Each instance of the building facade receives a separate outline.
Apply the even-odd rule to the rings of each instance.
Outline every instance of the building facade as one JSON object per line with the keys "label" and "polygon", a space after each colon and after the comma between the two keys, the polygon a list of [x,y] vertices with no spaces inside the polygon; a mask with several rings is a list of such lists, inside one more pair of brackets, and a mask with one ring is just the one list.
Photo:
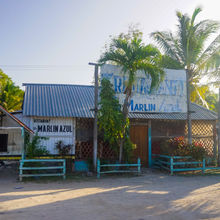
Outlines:
{"label": "building facade", "polygon": [[[94,86],[51,84],[24,84],[25,88],[25,93],[22,113],[16,116],[36,133],[41,136],[49,138],[44,143],[51,154],[58,154],[57,150],[55,146],[56,142],[62,140],[64,144],[71,144],[71,154],[76,156],[76,159],[83,159],[87,160],[92,158],[93,146],[93,132]],[[154,112],[130,112],[129,116],[131,124],[130,133],[132,141],[137,145],[137,149],[133,152],[134,158],[140,157],[144,165],[148,165],[152,151],[157,151],[157,145],[163,140],[178,136],[187,136],[186,112],[164,112],[160,113]],[[203,141],[207,148],[209,148],[211,153],[215,153],[216,143],[216,126],[217,114],[202,107],[192,103],[192,119],[193,124],[192,128],[193,134],[193,139]],[[98,156],[102,158],[117,158],[113,151],[99,138],[98,151]]]}

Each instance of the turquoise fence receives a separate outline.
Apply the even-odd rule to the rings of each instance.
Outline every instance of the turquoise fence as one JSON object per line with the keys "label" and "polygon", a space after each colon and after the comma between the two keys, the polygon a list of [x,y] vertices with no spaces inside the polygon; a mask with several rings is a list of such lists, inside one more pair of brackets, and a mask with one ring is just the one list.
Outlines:
{"label": "turquoise fence", "polygon": [[152,154],[152,155],[154,158],[154,163],[153,163],[155,168],[160,168],[164,169],[168,171],[173,175],[174,172],[194,171],[196,171],[201,170],[204,174],[206,170],[216,169],[220,169],[220,167],[212,167],[206,166],[206,160],[204,159],[201,161],[192,161],[192,157],[188,156],[172,156],[162,155]]}
{"label": "turquoise fence", "polygon": [[[19,171],[20,169],[19,178],[21,182],[22,180],[22,178],[25,177],[31,177],[54,176],[62,176],[64,180],[66,177],[66,160],[64,159],[22,159],[21,161],[20,159],[20,164]],[[25,163],[46,163],[62,163],[62,165],[52,166],[40,166],[32,167],[24,166]],[[52,173],[41,173],[29,174],[22,172],[26,170],[30,170],[35,171],[44,170],[48,172],[50,170],[60,170],[60,172]]]}
{"label": "turquoise fence", "polygon": [[[117,173],[137,172],[139,175],[141,172],[141,163],[140,158],[138,158],[137,163],[138,164],[105,164],[101,165],[99,158],[97,161],[97,178],[100,178],[100,174]],[[127,170],[123,169],[124,170],[120,169],[118,169],[122,167],[126,167],[128,168],[133,167],[137,167],[137,170],[131,169],[125,169]],[[115,169],[109,170],[101,171],[102,168],[110,168],[108,167],[112,167]]]}

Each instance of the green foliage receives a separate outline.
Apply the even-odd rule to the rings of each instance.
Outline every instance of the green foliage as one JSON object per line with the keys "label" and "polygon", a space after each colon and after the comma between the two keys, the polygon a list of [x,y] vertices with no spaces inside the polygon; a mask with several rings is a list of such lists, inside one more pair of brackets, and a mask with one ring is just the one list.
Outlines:
{"label": "green foliage", "polygon": [[13,81],[12,81],[10,77],[9,77],[4,73],[0,69],[0,105],[2,105],[6,110],[11,111],[20,110],[22,106],[24,91],[22,90],[17,86],[16,87]]}
{"label": "green foliage", "polygon": [[123,114],[121,110],[121,105],[120,105],[118,100],[115,96],[115,91],[114,93],[113,87],[109,80],[105,79],[102,79],[101,84],[100,98],[98,116],[98,123],[99,129],[102,135],[103,135],[104,141],[108,142],[115,152],[118,154],[119,150],[119,144],[121,139],[125,138],[124,151],[124,157],[129,158],[130,153],[133,148],[133,144],[131,142],[128,136],[129,128],[129,120],[127,119],[125,124]]}
{"label": "green foliage", "polygon": [[206,97],[205,98],[209,106],[209,109],[213,111],[218,112],[218,105],[219,107],[218,101],[219,99],[218,94],[215,93],[209,90],[206,94]]}
{"label": "green foliage", "polygon": [[26,157],[28,158],[32,158],[40,156],[47,155],[49,154],[49,152],[46,148],[46,147],[41,144],[41,140],[45,140],[49,139],[45,137],[41,137],[37,135],[35,135],[32,139],[31,141],[27,141],[25,149],[26,153]]}
{"label": "green foliage", "polygon": [[123,122],[123,116],[121,110],[121,105],[120,105],[118,100],[115,96],[115,93],[112,87],[113,87],[109,80],[105,79],[102,79],[101,84],[100,100],[99,104],[100,108],[98,114],[98,122],[99,128],[101,131],[105,131],[103,133],[104,136],[104,140],[109,142],[112,146],[116,144],[117,146],[117,141],[121,138],[123,137],[123,133],[122,129],[123,125],[122,120]]}
{"label": "green foliage", "polygon": [[124,148],[123,155],[124,161],[129,162],[130,162],[132,155],[133,151],[136,147],[136,145],[132,143],[132,142],[129,136],[129,129],[127,129],[126,134],[126,136],[124,141],[123,150]]}
{"label": "green foliage", "polygon": [[152,45],[144,45],[142,38],[142,34],[139,30],[135,29],[129,29],[127,34],[122,33],[116,37],[112,37],[109,47],[106,47],[106,51],[100,56],[99,62],[102,64],[109,62],[113,64],[121,66],[124,74],[128,75],[128,81],[126,86],[130,89],[133,84],[135,80],[136,74],[138,70],[143,70],[145,73],[150,75],[152,79],[151,89],[156,88],[163,79],[164,77],[164,72],[160,65],[161,63],[162,57],[160,52],[157,48]]}
{"label": "green foliage", "polygon": [[70,144],[66,145],[62,142],[64,141],[59,140],[61,141],[56,142],[55,145],[55,146],[58,151],[59,155],[63,155],[61,156],[65,155],[68,155],[70,152],[72,144],[71,146]]}
{"label": "green foliage", "polygon": [[191,156],[193,159],[201,161],[202,159],[207,157],[208,155],[208,154],[202,143],[194,141],[191,145],[187,143],[184,137],[175,137],[177,138],[173,138],[165,142],[161,145],[160,153],[165,155],[174,156]]}
{"label": "green foliage", "polygon": [[199,88],[199,82],[202,77],[206,76],[210,77],[214,77],[219,83],[220,69],[220,63],[219,59],[220,55],[220,35],[217,35],[213,41],[207,46],[207,42],[211,36],[215,35],[219,29],[219,22],[211,20],[203,20],[199,22],[195,22],[198,15],[202,10],[201,8],[196,8],[190,18],[189,15],[178,12],[176,13],[178,21],[177,29],[176,33],[169,32],[165,31],[162,32],[158,31],[151,34],[151,35],[165,53],[164,61],[169,61],[167,62],[163,62],[165,68],[172,68],[176,69],[177,68],[187,69],[190,79],[191,88],[194,93],[193,96],[197,95],[195,100],[201,100],[201,102],[204,106],[208,107],[205,98],[204,99],[206,90]]}
{"label": "green foliage", "polygon": [[99,60],[99,63],[104,64],[108,62],[119,66],[122,68],[122,72],[129,78],[125,84],[125,97],[122,110],[123,116],[123,127],[122,131],[116,131],[116,136],[120,136],[120,148],[119,161],[122,162],[122,147],[125,143],[127,120],[128,114],[128,110],[132,93],[132,87],[135,82],[137,71],[141,70],[145,72],[146,75],[150,75],[152,80],[151,83],[151,90],[152,90],[158,87],[160,83],[164,78],[164,72],[161,65],[162,57],[160,51],[155,47],[151,45],[145,45],[142,39],[142,34],[139,30],[135,29],[129,29],[128,33],[126,34],[123,33],[115,37],[112,37],[111,40],[110,45],[106,47],[106,51],[102,54]]}

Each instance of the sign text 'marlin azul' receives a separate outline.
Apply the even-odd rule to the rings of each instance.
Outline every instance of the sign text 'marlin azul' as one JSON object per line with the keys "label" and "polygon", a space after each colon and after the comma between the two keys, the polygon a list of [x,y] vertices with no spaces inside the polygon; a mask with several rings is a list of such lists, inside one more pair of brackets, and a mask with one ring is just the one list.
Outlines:
{"label": "sign text 'marlin azul'", "polygon": [[61,132],[67,133],[70,132],[71,134],[72,130],[72,129],[70,125],[37,125],[37,132],[58,132],[56,133]]}

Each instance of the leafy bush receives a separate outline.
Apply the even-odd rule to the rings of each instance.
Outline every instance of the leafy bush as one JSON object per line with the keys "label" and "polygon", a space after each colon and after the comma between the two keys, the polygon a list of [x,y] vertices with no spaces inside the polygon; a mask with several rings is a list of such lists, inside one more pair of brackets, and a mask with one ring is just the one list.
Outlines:
{"label": "leafy bush", "polygon": [[41,141],[43,140],[47,140],[49,138],[43,137],[41,137],[37,135],[35,135],[32,139],[31,141],[27,141],[26,146],[26,157],[28,158],[32,158],[40,156],[47,155],[49,154],[49,152],[46,148],[46,146],[41,145]]}
{"label": "leafy bush", "polygon": [[72,144],[71,146],[70,144],[66,145],[62,142],[64,141],[59,140],[61,141],[58,141],[55,145],[55,146],[58,151],[59,155],[68,155],[70,152]]}
{"label": "leafy bush", "polygon": [[171,139],[170,139],[161,145],[161,154],[172,156],[190,156],[194,159],[197,160],[201,160],[206,157],[207,157],[208,154],[202,143],[194,141],[191,145],[187,144],[185,139],[183,138],[185,137],[176,137]]}
{"label": "leafy bush", "polygon": [[129,161],[133,150],[135,146],[131,141],[129,137],[129,121],[128,117],[125,121],[119,100],[116,97],[115,90],[114,92],[113,86],[109,80],[104,78],[101,82],[100,100],[99,104],[98,119],[99,132],[101,137],[105,142],[109,143],[110,147],[114,150],[115,153],[119,155],[120,147],[120,143],[123,142],[123,158],[125,161]]}

